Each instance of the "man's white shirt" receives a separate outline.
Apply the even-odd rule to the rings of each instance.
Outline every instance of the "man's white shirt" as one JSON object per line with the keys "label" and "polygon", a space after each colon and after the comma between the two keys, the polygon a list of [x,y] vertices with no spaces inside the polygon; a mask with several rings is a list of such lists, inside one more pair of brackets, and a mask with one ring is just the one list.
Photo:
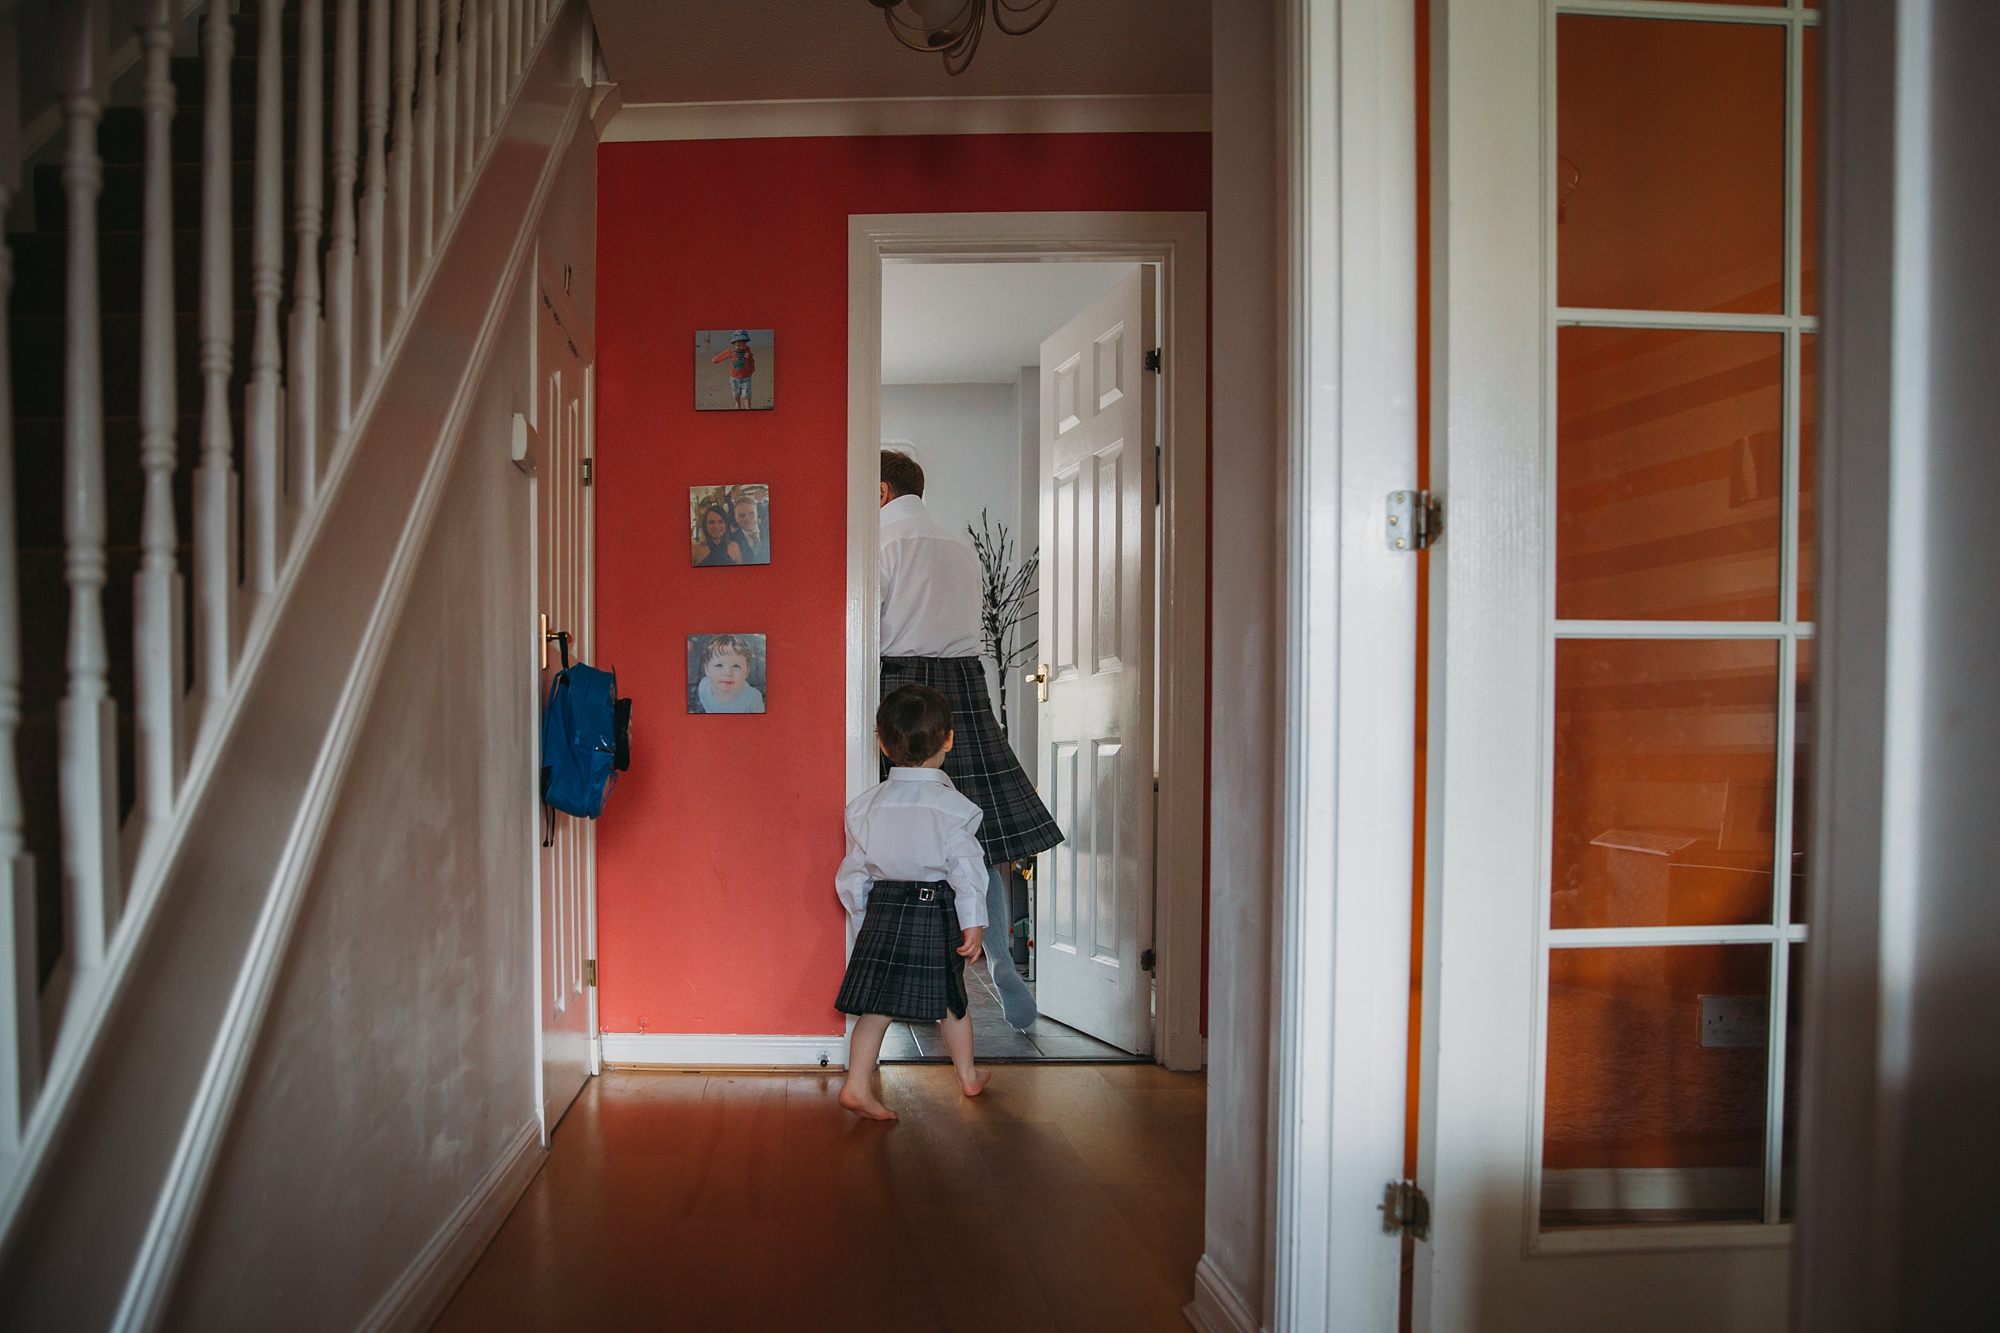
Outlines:
{"label": "man's white shirt", "polygon": [[860,794],[845,807],[845,853],[836,875],[836,894],[859,926],[874,880],[948,882],[953,890],[961,930],[987,925],[985,901],[988,879],[985,858],[976,835],[983,816],[978,806],[958,792],[940,769],[895,767],[885,781]]}
{"label": "man's white shirt", "polygon": [[983,594],[983,575],[978,559],[967,543],[949,534],[932,518],[920,497],[905,494],[892,500],[880,510],[880,571],[881,655],[885,657],[974,657],[980,655],[979,618]]}

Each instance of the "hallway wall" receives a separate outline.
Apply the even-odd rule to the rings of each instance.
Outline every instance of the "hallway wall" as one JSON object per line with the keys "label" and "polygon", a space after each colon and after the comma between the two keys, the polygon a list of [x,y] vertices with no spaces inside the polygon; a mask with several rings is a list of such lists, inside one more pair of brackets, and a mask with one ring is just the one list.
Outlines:
{"label": "hallway wall", "polygon": [[[600,236],[597,563],[599,657],[635,699],[634,758],[599,832],[600,1026],[614,1033],[840,1034],[844,1022],[832,1006],[843,962],[843,921],[830,885],[840,853],[844,730],[847,216],[862,213],[1046,210],[1206,210],[1210,202],[1207,134],[1073,134],[675,141],[606,144],[599,158]],[[772,565],[693,570],[686,535],[687,487],[741,481],[771,484]],[[691,349],[694,329],[743,326],[776,329],[775,409],[751,413],[694,412]],[[685,714],[685,635],[726,630],[768,634],[769,712],[758,717]]]}

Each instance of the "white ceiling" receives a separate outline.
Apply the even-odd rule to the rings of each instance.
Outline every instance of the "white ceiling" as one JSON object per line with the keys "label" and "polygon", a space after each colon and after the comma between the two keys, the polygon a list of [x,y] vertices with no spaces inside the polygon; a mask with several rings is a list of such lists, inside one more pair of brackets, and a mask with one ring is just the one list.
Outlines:
{"label": "white ceiling", "polygon": [[1012,383],[1021,366],[1038,364],[1040,344],[1137,266],[1133,263],[1053,262],[976,264],[942,263],[887,264],[883,270],[882,380],[883,384]]}
{"label": "white ceiling", "polygon": [[947,76],[940,57],[900,47],[869,0],[738,0],[728,4],[691,0],[589,0],[605,63],[624,103],[744,101],[791,99],[1087,94],[1112,95],[1207,93],[1210,89],[1210,0],[1061,0],[1041,28],[1019,38],[999,33],[990,23],[971,67],[958,77]]}

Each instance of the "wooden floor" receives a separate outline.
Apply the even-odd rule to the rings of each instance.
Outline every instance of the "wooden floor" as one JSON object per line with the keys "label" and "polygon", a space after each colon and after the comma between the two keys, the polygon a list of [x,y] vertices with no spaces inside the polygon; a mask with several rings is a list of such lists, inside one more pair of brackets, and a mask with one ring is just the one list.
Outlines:
{"label": "wooden floor", "polygon": [[1202,1243],[1205,1089],[1201,1077],[1146,1065],[997,1066],[985,1096],[962,1099],[950,1067],[910,1065],[884,1068],[885,1097],[904,1117],[893,1126],[862,1121],[837,1107],[838,1074],[609,1073],[591,1082],[559,1127],[549,1159],[435,1327],[441,1330],[820,1330],[1189,1333],[1184,1316]]}

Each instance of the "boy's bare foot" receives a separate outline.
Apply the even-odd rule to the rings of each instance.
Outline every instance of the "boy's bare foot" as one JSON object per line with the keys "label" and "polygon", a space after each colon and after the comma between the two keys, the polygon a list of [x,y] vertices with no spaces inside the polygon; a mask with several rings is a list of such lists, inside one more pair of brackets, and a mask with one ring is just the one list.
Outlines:
{"label": "boy's bare foot", "polygon": [[980,1095],[990,1078],[990,1071],[983,1069],[976,1069],[972,1079],[968,1081],[962,1080],[962,1092],[967,1097],[974,1097]]}
{"label": "boy's bare foot", "polygon": [[843,1086],[838,1096],[839,1105],[866,1118],[882,1121],[895,1121],[899,1118],[896,1112],[888,1108],[878,1099],[871,1095],[866,1096],[856,1093],[851,1087]]}

